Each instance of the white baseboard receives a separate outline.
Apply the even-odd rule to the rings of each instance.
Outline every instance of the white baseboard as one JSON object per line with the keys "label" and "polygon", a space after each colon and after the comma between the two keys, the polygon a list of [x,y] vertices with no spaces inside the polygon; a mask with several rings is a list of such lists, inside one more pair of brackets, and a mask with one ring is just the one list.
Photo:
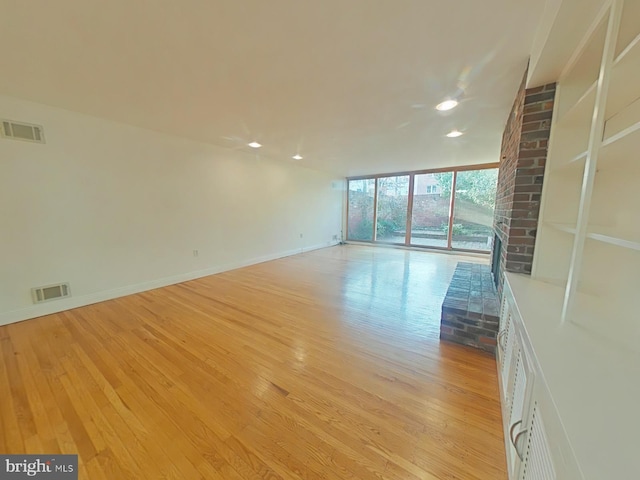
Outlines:
{"label": "white baseboard", "polygon": [[137,284],[75,297],[71,297],[48,303],[35,305],[6,312],[0,313],[0,326],[34,318],[117,298],[204,277],[215,274],[290,256],[337,245],[337,240],[323,244],[318,244],[297,249],[252,258],[244,261],[214,266],[209,268],[154,280]]}

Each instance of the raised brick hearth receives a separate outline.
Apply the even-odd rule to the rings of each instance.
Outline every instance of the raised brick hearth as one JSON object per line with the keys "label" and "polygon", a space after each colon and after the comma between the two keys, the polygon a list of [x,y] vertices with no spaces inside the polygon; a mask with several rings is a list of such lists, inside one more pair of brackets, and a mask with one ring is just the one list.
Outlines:
{"label": "raised brick hearth", "polygon": [[446,340],[470,346],[494,353],[499,320],[499,304],[491,270],[488,265],[460,262],[457,266],[447,292],[442,306],[440,338]]}

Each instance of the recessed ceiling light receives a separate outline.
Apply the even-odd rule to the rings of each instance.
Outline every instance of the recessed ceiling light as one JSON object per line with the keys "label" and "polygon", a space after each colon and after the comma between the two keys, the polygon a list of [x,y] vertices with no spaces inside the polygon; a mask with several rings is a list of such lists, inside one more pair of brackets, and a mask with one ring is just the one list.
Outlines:
{"label": "recessed ceiling light", "polygon": [[297,154],[292,157],[295,160],[301,160],[304,158],[301,155]]}
{"label": "recessed ceiling light", "polygon": [[464,133],[457,130],[453,130],[445,135],[450,138],[455,138],[460,136]]}
{"label": "recessed ceiling light", "polygon": [[446,111],[450,110],[454,108],[458,105],[458,101],[451,99],[443,101],[436,106],[436,109],[440,111]]}
{"label": "recessed ceiling light", "polygon": [[249,143],[248,146],[252,148],[260,148],[262,145],[259,143],[254,141],[254,142]]}

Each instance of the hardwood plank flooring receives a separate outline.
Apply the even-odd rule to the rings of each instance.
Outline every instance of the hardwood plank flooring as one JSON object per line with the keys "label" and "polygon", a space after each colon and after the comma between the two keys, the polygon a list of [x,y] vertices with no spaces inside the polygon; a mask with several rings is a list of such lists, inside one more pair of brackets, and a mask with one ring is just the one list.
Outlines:
{"label": "hardwood plank flooring", "polygon": [[79,453],[80,479],[403,479],[506,479],[506,470],[495,364],[492,356],[438,340],[440,307],[457,261],[482,260],[422,252],[348,245],[315,251],[15,324],[0,327],[0,451],[7,453]]}

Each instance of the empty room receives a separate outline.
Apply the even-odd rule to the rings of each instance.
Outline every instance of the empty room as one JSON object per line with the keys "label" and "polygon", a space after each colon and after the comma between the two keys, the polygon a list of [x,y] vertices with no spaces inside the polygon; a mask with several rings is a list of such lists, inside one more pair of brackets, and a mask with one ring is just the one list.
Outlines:
{"label": "empty room", "polygon": [[599,480],[640,478],[640,318],[633,301],[640,285],[640,0],[333,0],[0,1],[0,479],[431,480]]}

